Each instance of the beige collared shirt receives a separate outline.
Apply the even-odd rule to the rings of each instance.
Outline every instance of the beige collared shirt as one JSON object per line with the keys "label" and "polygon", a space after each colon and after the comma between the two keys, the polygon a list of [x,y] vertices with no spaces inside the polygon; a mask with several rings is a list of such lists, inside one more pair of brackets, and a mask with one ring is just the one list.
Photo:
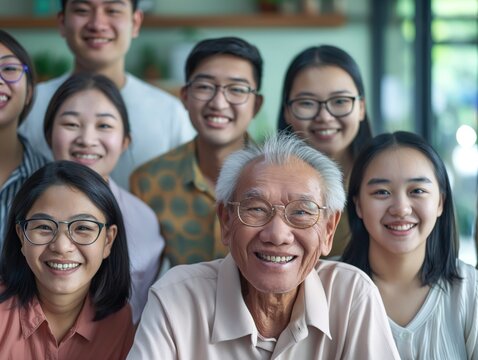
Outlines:
{"label": "beige collared shirt", "polygon": [[266,339],[259,334],[241,294],[239,272],[232,257],[228,255],[225,259],[173,268],[150,289],[149,297],[128,359],[206,359],[210,360],[251,359],[399,359],[383,305],[377,288],[363,272],[347,264],[329,261],[320,261],[316,271],[311,272],[301,286],[292,314],[290,323],[277,339]]}

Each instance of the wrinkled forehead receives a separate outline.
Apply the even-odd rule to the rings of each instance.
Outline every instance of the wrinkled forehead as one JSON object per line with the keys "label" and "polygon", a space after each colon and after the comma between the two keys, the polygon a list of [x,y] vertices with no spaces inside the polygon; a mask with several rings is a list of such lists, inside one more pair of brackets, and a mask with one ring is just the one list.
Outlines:
{"label": "wrinkled forehead", "polygon": [[248,197],[272,197],[284,199],[306,199],[316,201],[322,201],[322,180],[320,174],[311,166],[298,158],[292,157],[284,161],[272,161],[261,156],[247,164],[242,171],[238,179],[235,193],[237,197],[243,198]]}

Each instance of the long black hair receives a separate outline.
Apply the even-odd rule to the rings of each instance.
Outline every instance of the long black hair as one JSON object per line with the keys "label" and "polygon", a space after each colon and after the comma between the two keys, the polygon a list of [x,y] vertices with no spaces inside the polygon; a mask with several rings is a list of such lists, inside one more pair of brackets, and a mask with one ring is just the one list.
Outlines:
{"label": "long black hair", "polygon": [[[350,75],[358,91],[358,95],[364,98],[365,92],[362,77],[358,65],[352,57],[345,51],[337,47],[329,45],[323,45],[308,48],[299,53],[292,61],[288,67],[284,81],[283,87],[277,127],[279,131],[287,131],[291,132],[291,128],[287,123],[284,115],[294,81],[298,74],[304,69],[309,67],[336,66],[342,69]],[[366,111],[365,118],[360,123],[358,132],[350,146],[350,152],[353,158],[355,159],[359,151],[366,141],[372,137],[371,126]]]}
{"label": "long black hair", "polygon": [[440,192],[443,198],[443,213],[438,217],[434,227],[427,239],[425,258],[420,271],[422,285],[432,285],[443,279],[451,283],[455,279],[460,279],[457,268],[458,248],[458,234],[456,226],[452,192],[445,165],[436,151],[420,136],[409,132],[398,131],[393,133],[387,133],[376,136],[362,150],[356,160],[351,173],[347,201],[347,208],[352,237],[343,255],[342,260],[356,266],[372,276],[369,260],[369,236],[362,219],[357,215],[354,200],[359,194],[365,171],[376,156],[388,149],[394,147],[405,147],[417,150],[423,154],[432,164],[438,183]]}
{"label": "long black hair", "polygon": [[0,295],[0,303],[16,295],[21,306],[26,306],[37,293],[37,288],[34,275],[21,251],[21,242],[16,231],[16,222],[24,220],[28,212],[40,196],[49,188],[54,185],[67,185],[79,190],[90,199],[93,204],[105,215],[107,225],[117,225],[117,234],[109,256],[103,260],[101,265],[91,282],[89,292],[95,308],[95,315],[94,320],[100,320],[119,310],[126,304],[130,294],[131,283],[126,235],[122,215],[114,196],[105,180],[93,170],[85,166],[69,161],[56,161],[48,164],[36,171],[23,185],[15,197],[11,207],[7,222],[5,238],[0,258],[0,279],[6,288]]}

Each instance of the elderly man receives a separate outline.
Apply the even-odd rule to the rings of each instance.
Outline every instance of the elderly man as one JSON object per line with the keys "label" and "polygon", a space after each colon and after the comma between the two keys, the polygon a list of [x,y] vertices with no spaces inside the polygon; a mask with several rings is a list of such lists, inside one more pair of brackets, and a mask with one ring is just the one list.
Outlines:
{"label": "elderly man", "polygon": [[278,135],[267,140],[261,148],[251,147],[233,153],[225,162],[218,179],[216,193],[223,241],[231,251],[225,259],[173,268],[150,289],[149,298],[128,359],[399,359],[378,290],[367,276],[359,270],[346,264],[330,261],[319,261],[320,256],[328,254],[345,199],[340,170],[332,161],[293,136]]}

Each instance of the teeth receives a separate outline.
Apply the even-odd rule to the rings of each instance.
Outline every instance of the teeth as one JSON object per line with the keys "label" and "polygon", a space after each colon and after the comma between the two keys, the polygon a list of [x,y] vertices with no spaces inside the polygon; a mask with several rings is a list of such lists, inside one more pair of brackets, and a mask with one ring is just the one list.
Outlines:
{"label": "teeth", "polygon": [[8,99],[6,95],[0,95],[0,101],[3,101],[1,102],[6,101],[8,100],[6,99]]}
{"label": "teeth", "polygon": [[316,130],[318,131],[315,131],[321,135],[331,135],[339,131],[335,129],[327,129],[325,130]]}
{"label": "teeth", "polygon": [[93,38],[95,39],[90,39],[90,41],[92,41],[94,43],[104,43],[109,42],[109,39],[103,38]]}
{"label": "teeth", "polygon": [[94,154],[81,154],[75,153],[74,156],[75,157],[80,159],[95,160],[100,158],[100,155]]}
{"label": "teeth", "polygon": [[388,228],[392,230],[401,231],[405,231],[410,229],[416,225],[413,224],[406,224],[402,225],[397,225],[391,226],[393,225],[387,225]]}
{"label": "teeth", "polygon": [[47,262],[47,265],[52,268],[56,270],[68,270],[73,269],[79,266],[81,264],[75,263],[61,263]]}
{"label": "teeth", "polygon": [[223,124],[227,123],[229,120],[227,118],[223,117],[208,117],[209,121],[213,122],[211,123]]}
{"label": "teeth", "polygon": [[295,257],[291,256],[272,256],[259,253],[257,253],[258,257],[263,260],[268,262],[277,263],[286,263],[290,261]]}

